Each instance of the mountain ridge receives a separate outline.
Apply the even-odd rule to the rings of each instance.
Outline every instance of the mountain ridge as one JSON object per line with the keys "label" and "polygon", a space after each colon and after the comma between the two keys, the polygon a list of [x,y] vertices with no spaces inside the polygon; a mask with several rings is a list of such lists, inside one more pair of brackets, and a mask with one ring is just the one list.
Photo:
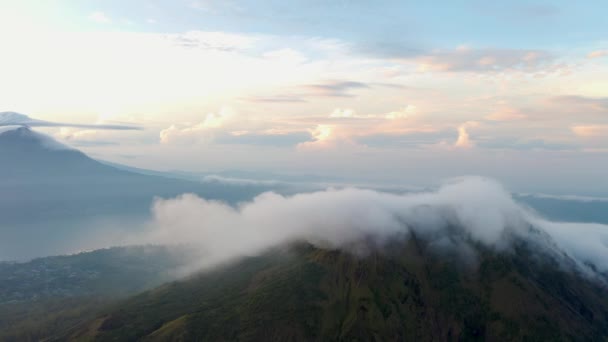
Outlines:
{"label": "mountain ridge", "polygon": [[500,253],[478,246],[479,264],[472,268],[453,255],[439,255],[423,241],[413,236],[406,240],[395,241],[364,256],[336,250],[318,248],[305,244],[245,259],[226,267],[195,275],[188,279],[168,284],[134,297],[108,310],[96,319],[67,333],[61,339],[87,339],[104,341],[141,340],[152,341],[175,340],[236,340],[240,341],[273,340],[311,341],[320,340],[522,340],[571,340],[599,339],[608,337],[608,293],[605,288],[577,274],[562,270],[550,259],[540,258],[524,244],[516,245],[514,253]]}

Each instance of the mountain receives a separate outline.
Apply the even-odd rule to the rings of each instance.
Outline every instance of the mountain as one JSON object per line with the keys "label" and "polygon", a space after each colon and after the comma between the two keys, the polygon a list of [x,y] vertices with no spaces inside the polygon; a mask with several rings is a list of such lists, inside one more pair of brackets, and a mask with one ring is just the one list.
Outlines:
{"label": "mountain", "polygon": [[[34,131],[26,125],[0,126],[0,226],[0,260],[23,259],[102,247],[105,239],[114,234],[126,231],[132,232],[149,218],[151,205],[155,197],[173,197],[185,193],[193,193],[208,198],[234,203],[249,199],[270,188],[266,185],[206,183],[175,179],[154,175],[147,175],[129,171],[110,166],[93,159],[81,152],[61,144],[50,137]],[[40,235],[44,235],[46,239],[39,239]]]}
{"label": "mountain", "polygon": [[47,122],[39,120],[33,119],[28,116],[24,114],[8,111],[10,112],[0,112],[0,126],[22,125],[43,124]]}
{"label": "mountain", "polygon": [[535,246],[523,241],[516,243],[512,252],[497,252],[477,245],[475,262],[463,262],[462,258],[447,253],[439,253],[421,239],[412,236],[408,241],[396,240],[387,246],[359,256],[339,250],[326,250],[303,244],[238,261],[228,266],[199,274],[182,281],[170,283],[110,307],[97,317],[57,335],[57,340],[144,341],[182,341],[199,340],[222,341],[331,341],[405,340],[409,341],[506,340],[553,341],[568,340],[585,340],[604,341],[608,336],[608,291],[603,283],[597,283],[560,267],[555,259],[535,251]]}

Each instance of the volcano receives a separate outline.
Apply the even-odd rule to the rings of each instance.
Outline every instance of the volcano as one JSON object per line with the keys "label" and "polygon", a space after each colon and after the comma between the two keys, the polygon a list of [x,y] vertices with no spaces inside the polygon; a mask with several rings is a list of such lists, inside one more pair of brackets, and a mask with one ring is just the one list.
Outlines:
{"label": "volcano", "polygon": [[327,250],[302,243],[287,249],[276,250],[146,292],[108,309],[96,319],[83,324],[61,336],[60,340],[165,341],[171,340],[252,341],[364,341],[380,340],[403,341],[522,340],[548,341],[569,340],[604,340],[608,335],[608,293],[604,285],[559,268],[551,258],[536,253],[531,246],[522,241],[509,253],[500,253],[477,246],[477,262],[473,265],[467,264],[454,255],[438,254],[423,240],[413,236],[406,240],[399,240],[365,255],[357,255],[339,250]]}

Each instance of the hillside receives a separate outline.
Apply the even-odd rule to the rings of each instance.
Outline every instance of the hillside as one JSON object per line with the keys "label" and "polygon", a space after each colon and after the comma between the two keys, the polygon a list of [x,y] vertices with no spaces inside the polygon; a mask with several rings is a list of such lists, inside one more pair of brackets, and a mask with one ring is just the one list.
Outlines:
{"label": "hillside", "polygon": [[184,248],[180,249],[160,246],[132,246],[128,247],[117,247],[70,255],[38,258],[28,262],[18,263],[0,263],[0,305],[8,303],[22,302],[42,299],[96,295],[119,295],[132,294],[147,288],[153,287],[174,278],[172,271],[185,264],[188,257],[188,251]]}
{"label": "hillside", "polygon": [[465,263],[456,255],[439,255],[420,239],[411,238],[406,242],[395,242],[390,246],[361,257],[335,250],[324,250],[305,245],[246,259],[226,267],[194,276],[186,280],[168,284],[130,299],[107,310],[96,319],[67,332],[59,339],[114,341],[141,340],[153,341],[182,340],[296,341],[305,340],[409,340],[413,341],[450,340],[603,340],[608,337],[608,292],[598,284],[559,269],[554,261],[546,256],[541,258],[524,242],[517,243],[513,253],[495,253],[477,245],[478,257],[474,263]]}
{"label": "hillside", "polygon": [[185,264],[190,252],[185,248],[170,248],[158,246],[133,246],[131,247],[118,247],[71,255],[40,258],[25,263],[0,263],[0,333],[0,341],[12,341],[37,340],[90,318],[94,318],[95,314],[107,304],[159,285],[175,278],[174,271]]}

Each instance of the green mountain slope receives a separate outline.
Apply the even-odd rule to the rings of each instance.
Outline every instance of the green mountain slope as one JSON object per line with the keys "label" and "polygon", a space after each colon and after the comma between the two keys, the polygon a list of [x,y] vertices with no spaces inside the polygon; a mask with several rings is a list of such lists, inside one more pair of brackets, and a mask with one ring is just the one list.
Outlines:
{"label": "green mountain slope", "polygon": [[252,258],[141,294],[108,310],[96,319],[67,332],[61,339],[115,341],[142,340],[152,341],[229,340],[249,341],[360,340],[409,340],[413,341],[460,340],[605,340],[608,335],[608,293],[597,284],[561,270],[549,259],[538,258],[524,243],[517,245],[514,253],[498,254],[478,247],[477,265],[468,265],[455,255],[439,255],[419,240],[413,238],[361,257],[340,251],[323,250],[302,244],[289,251],[274,251],[262,256]]}
{"label": "green mountain slope", "polygon": [[188,250],[184,248],[170,248],[159,246],[133,246],[129,247],[118,247],[70,255],[40,258],[21,263],[0,263],[0,341],[36,341],[92,318],[105,306],[111,303],[159,285],[175,278],[173,271],[185,264],[189,257]]}

